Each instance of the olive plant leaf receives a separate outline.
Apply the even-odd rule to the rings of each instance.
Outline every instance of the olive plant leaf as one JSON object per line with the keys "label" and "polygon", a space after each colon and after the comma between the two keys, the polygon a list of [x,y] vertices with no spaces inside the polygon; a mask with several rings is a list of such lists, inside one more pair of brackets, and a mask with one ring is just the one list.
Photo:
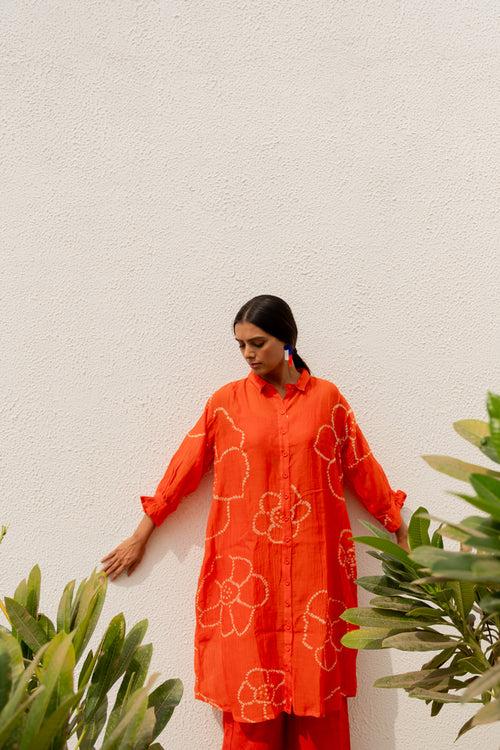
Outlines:
{"label": "olive plant leaf", "polygon": [[429,532],[430,522],[426,508],[422,506],[419,506],[412,515],[408,527],[408,537],[410,549],[413,549],[419,546],[430,544]]}
{"label": "olive plant leaf", "polygon": [[410,567],[415,567],[415,564],[410,560],[407,551],[391,540],[379,537],[361,536],[352,536],[353,540],[361,542],[380,550],[391,558],[401,561]]}
{"label": "olive plant leaf", "polygon": [[459,435],[479,449],[483,440],[490,435],[489,423],[487,421],[475,419],[461,419],[452,423],[452,426]]}
{"label": "olive plant leaf", "polygon": [[451,647],[456,647],[464,643],[464,641],[433,631],[414,630],[416,631],[403,632],[389,636],[383,640],[383,647],[392,647],[400,650],[409,651],[424,651],[445,649]]}
{"label": "olive plant leaf", "polygon": [[475,679],[470,684],[464,692],[462,697],[465,700],[474,696],[482,693],[493,688],[500,688],[500,662],[489,669],[480,676]]}
{"label": "olive plant leaf", "polygon": [[445,455],[425,454],[421,454],[421,457],[435,470],[446,475],[464,482],[469,483],[469,478],[472,473],[481,474],[490,477],[495,477],[500,478],[500,472],[479,465],[466,462],[456,458]]}
{"label": "olive plant leaf", "polygon": [[372,627],[378,627],[395,628],[403,630],[413,630],[417,627],[422,627],[426,628],[430,625],[427,619],[411,618],[399,614],[393,610],[378,609],[370,607],[356,607],[345,609],[340,615],[341,619],[353,624]]}
{"label": "olive plant leaf", "polygon": [[491,440],[496,450],[497,455],[500,460],[500,395],[496,394],[489,390],[487,392],[486,408],[489,416],[489,426],[490,428]]}
{"label": "olive plant leaf", "polygon": [[345,632],[340,639],[341,644],[349,648],[362,650],[383,649],[383,641],[387,636],[401,631],[392,629],[380,627],[361,627]]}
{"label": "olive plant leaf", "polygon": [[461,737],[464,733],[477,726],[492,723],[500,720],[500,700],[492,700],[486,704],[472,717],[461,727],[455,741]]}
{"label": "olive plant leaf", "polygon": [[9,597],[5,597],[5,605],[12,625],[25,643],[34,651],[38,651],[41,646],[49,640],[45,631],[41,624],[29,613],[25,606],[21,604],[15,599]]}

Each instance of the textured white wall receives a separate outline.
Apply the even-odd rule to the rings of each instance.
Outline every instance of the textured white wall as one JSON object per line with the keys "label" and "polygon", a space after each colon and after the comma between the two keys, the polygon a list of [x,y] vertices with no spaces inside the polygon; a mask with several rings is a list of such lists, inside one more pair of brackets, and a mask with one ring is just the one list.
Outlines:
{"label": "textured white wall", "polygon": [[[231,321],[240,304],[266,291],[286,298],[300,325],[298,347],[314,373],[335,381],[351,402],[373,448],[395,487],[407,490],[412,508],[422,503],[445,517],[461,517],[469,508],[444,491],[464,486],[432,471],[419,455],[444,452],[475,461],[478,454],[452,431],[451,422],[462,417],[484,418],[486,389],[500,390],[499,342],[498,161],[494,146],[498,127],[498,2],[491,2],[231,1],[1,0],[0,11],[2,210],[2,421],[1,521],[11,526],[1,548],[1,595],[10,594],[36,561],[42,566],[44,607],[53,613],[65,581],[87,574],[141,519],[139,496],[153,491],[170,457],[213,389],[248,372],[232,337]],[[162,738],[174,750],[221,747],[220,712],[193,698],[194,596],[211,493],[209,476],[153,536],[141,567],[111,584],[101,623],[123,610],[129,626],[146,615],[154,648],[152,668],[184,680],[185,694]],[[473,707],[447,707],[432,720],[427,706],[400,693],[372,688],[377,676],[416,668],[426,659],[390,651],[359,653],[359,695],[350,701],[353,750],[498,747],[496,728],[476,730],[454,745],[457,730]],[[359,575],[377,572],[375,560],[358,544]],[[350,505],[354,533],[363,533],[364,508],[354,500]]]}

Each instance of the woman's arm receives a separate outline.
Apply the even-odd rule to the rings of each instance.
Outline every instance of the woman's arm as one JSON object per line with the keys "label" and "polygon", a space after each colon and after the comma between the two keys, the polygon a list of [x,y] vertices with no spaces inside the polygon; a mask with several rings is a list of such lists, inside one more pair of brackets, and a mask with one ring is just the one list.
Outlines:
{"label": "woman's arm", "polygon": [[144,514],[139,524],[133,534],[133,536],[139,540],[141,540],[146,544],[149,538],[153,531],[156,527],[150,516],[146,514]]}
{"label": "woman's arm", "polygon": [[345,414],[343,422],[342,441],[342,470],[346,484],[355,494],[370,513],[389,531],[398,534],[403,541],[406,536],[406,525],[402,522],[401,509],[407,496],[406,492],[400,489],[394,490],[391,486],[383,468],[374,455],[349,403],[341,393],[339,402],[342,406]]}
{"label": "woman's arm", "polygon": [[[214,442],[212,397],[208,397],[202,413],[188,432],[178,448],[171,458],[165,471],[152,496],[142,495],[140,497],[143,509],[155,526],[160,526],[169,515],[174,512],[182,499],[190,494],[198,487],[204,474],[211,468],[214,457]],[[140,534],[148,532],[148,528],[141,528]]]}
{"label": "woman's arm", "polygon": [[101,559],[105,571],[113,580],[125,570],[129,576],[142,559],[148,541],[154,529],[161,524],[177,507],[181,499],[194,491],[198,486],[203,475],[212,465],[214,454],[214,437],[212,428],[213,414],[211,396],[206,402],[202,413],[189,431],[172,457],[153,496],[140,496],[144,514],[135,531],[106,556]]}
{"label": "woman's arm", "polygon": [[406,505],[400,508],[400,512],[402,520],[400,527],[394,532],[396,536],[397,542],[399,545],[409,553],[411,552],[408,541],[408,530],[407,521],[409,521],[411,517],[412,513],[411,509]]}

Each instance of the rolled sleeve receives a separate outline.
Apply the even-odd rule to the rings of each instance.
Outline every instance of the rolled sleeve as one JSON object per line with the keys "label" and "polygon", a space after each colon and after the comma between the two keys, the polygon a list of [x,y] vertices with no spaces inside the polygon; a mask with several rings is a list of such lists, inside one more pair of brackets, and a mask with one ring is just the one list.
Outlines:
{"label": "rolled sleeve", "polygon": [[171,459],[153,495],[140,495],[143,510],[152,520],[155,526],[160,526],[168,515],[175,511],[182,499],[193,492],[198,486],[204,474],[208,472],[213,462],[214,454],[213,423],[213,415],[210,396],[206,403],[202,413],[186,435]]}
{"label": "rolled sleeve", "polygon": [[384,469],[374,455],[349,403],[342,395],[341,402],[345,408],[345,429],[342,447],[342,471],[346,484],[354,493],[369,512],[390,532],[396,531],[401,525],[402,521],[401,510],[407,497],[407,493],[401,489],[392,489]]}

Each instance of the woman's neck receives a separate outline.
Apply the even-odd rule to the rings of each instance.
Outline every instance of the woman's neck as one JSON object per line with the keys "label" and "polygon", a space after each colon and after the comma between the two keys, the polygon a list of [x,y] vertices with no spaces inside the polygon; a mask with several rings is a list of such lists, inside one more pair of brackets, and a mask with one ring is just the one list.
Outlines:
{"label": "woman's neck", "polygon": [[278,389],[283,389],[287,383],[291,383],[293,384],[297,382],[301,375],[300,371],[295,368],[295,365],[289,366],[287,361],[283,360],[280,366],[271,371],[264,376],[261,376],[262,378]]}

